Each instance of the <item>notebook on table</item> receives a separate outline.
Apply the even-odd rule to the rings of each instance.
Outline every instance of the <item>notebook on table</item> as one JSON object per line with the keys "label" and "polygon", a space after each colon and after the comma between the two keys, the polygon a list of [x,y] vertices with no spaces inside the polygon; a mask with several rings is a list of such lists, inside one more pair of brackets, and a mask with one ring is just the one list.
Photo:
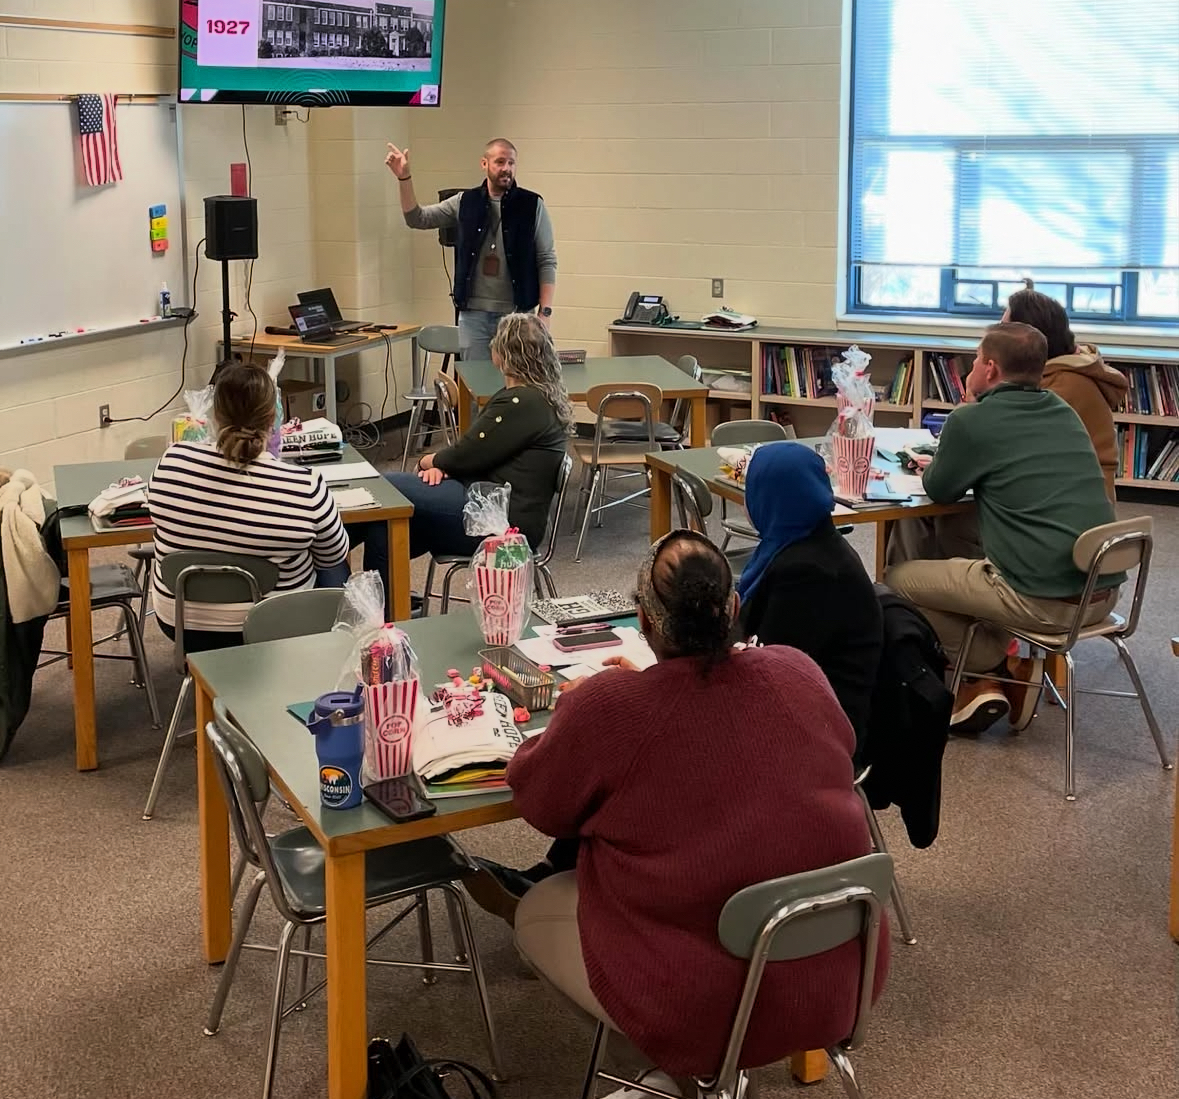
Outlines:
{"label": "notebook on table", "polygon": [[565,625],[630,617],[636,614],[636,605],[634,599],[614,590],[592,591],[582,595],[553,599],[534,599],[531,604],[532,611],[540,618],[553,625]]}

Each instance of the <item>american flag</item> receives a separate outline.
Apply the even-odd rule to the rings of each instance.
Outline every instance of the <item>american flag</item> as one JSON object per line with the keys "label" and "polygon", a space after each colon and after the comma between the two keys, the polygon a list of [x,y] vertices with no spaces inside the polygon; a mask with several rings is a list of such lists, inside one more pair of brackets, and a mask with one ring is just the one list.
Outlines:
{"label": "american flag", "polygon": [[81,151],[86,182],[91,186],[99,186],[121,181],[122,174],[117,145],[117,136],[115,116],[116,94],[79,94],[77,100]]}

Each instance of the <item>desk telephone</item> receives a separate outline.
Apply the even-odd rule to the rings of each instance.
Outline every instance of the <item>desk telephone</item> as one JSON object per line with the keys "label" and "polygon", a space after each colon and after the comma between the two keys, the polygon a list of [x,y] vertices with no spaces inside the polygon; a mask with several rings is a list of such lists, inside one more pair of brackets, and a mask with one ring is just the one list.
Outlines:
{"label": "desk telephone", "polygon": [[638,292],[632,292],[621,319],[621,323],[657,325],[671,319],[671,314],[662,296],[642,294]]}

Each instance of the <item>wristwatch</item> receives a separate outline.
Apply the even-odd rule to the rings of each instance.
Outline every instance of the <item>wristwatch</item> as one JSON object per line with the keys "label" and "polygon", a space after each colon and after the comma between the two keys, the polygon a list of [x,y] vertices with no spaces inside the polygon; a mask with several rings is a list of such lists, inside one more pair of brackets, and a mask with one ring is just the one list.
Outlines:
{"label": "wristwatch", "polygon": [[538,308],[538,314],[545,317],[549,317],[553,314],[553,309],[549,306],[543,306]]}

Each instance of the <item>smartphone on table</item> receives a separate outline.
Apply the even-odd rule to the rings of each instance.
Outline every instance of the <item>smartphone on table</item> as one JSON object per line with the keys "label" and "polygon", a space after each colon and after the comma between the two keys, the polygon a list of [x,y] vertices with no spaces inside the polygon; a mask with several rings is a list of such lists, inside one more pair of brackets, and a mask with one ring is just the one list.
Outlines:
{"label": "smartphone on table", "polygon": [[610,630],[601,630],[588,632],[573,632],[564,635],[558,634],[553,640],[554,647],[562,652],[570,652],[607,647],[618,646],[622,644],[622,639],[614,632]]}
{"label": "smartphone on table", "polygon": [[437,805],[427,797],[416,773],[378,781],[363,787],[363,794],[396,822],[407,822],[431,816],[437,812]]}

